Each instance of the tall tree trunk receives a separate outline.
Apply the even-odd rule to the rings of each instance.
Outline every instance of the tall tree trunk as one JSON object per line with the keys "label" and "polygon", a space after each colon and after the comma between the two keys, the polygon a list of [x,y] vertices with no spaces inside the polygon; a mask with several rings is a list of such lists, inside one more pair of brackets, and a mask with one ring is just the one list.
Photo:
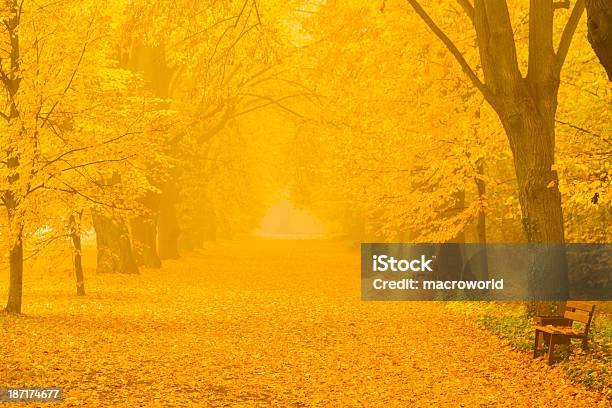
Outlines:
{"label": "tall tree trunk", "polygon": [[97,273],[111,273],[116,272],[120,273],[133,274],[138,273],[138,269],[133,252],[128,228],[124,221],[118,217],[111,217],[92,210],[93,224],[96,232],[97,250]]}
{"label": "tall tree trunk", "polygon": [[606,70],[609,80],[612,81],[612,2],[609,0],[586,0],[586,7],[588,19],[588,39],[601,64]]}
{"label": "tall tree trunk", "polygon": [[553,170],[555,138],[554,123],[554,114],[543,117],[542,112],[518,100],[512,103],[523,107],[521,117],[503,116],[502,121],[508,135],[513,153],[522,217],[523,228],[528,242],[536,244],[531,255],[528,282],[529,299],[567,299],[569,292],[567,262],[564,247],[564,231],[563,218],[557,173]]}
{"label": "tall tree trunk", "polygon": [[[7,179],[10,188],[2,192],[2,198],[7,211],[9,227],[9,236],[12,241],[9,250],[9,270],[10,276],[9,293],[6,312],[13,314],[21,314],[23,278],[23,234],[24,222],[22,216],[18,212],[20,197],[16,196],[13,186],[20,179],[19,168],[20,161],[18,152],[15,152],[14,147],[10,141],[6,151],[7,155],[6,164],[11,171]],[[6,100],[10,101],[8,116],[4,111],[3,113],[9,123],[19,118],[20,113],[16,101],[21,82],[21,61],[19,29],[21,14],[21,8],[16,0],[4,2],[5,9],[8,13],[1,19],[8,35],[10,65],[7,73],[3,73],[1,81],[6,91]]]}
{"label": "tall tree trunk", "polygon": [[146,215],[139,215],[131,219],[132,233],[135,259],[138,266],[144,266],[150,268],[161,268],[161,261],[157,251],[157,231],[156,220]]}
{"label": "tall tree trunk", "polygon": [[69,231],[73,248],[73,260],[76,282],[77,296],[85,296],[85,291],[84,276],[82,262],[81,228],[81,223],[83,211],[80,211],[77,218],[73,213],[70,217],[69,222]]}
{"label": "tall tree trunk", "polygon": [[152,192],[148,192],[140,201],[144,208],[142,213],[131,219],[132,235],[136,262],[138,266],[144,266],[150,268],[161,268],[161,261],[157,249],[157,221],[159,210],[159,195]]}
{"label": "tall tree trunk", "polygon": [[[179,244],[178,240],[180,232],[175,206],[178,196],[176,184],[172,179],[174,175],[172,169],[166,169],[169,174],[170,180],[159,187],[162,192],[159,201],[159,209],[154,214],[152,219],[137,219],[132,222],[134,233],[138,263],[150,267],[160,267],[162,259],[175,259],[179,257]],[[169,67],[165,49],[165,44],[161,43],[156,46],[148,46],[135,42],[127,53],[125,51],[121,56],[121,63],[124,68],[143,73],[144,77],[151,87],[155,95],[161,99],[167,99],[171,94],[171,81],[177,69]]]}
{"label": "tall tree trunk", "polygon": [[[465,244],[465,231],[461,230],[452,238],[445,243],[441,243],[437,257],[437,269],[435,279],[440,280],[461,280],[468,277],[472,274],[470,270],[464,270],[464,255],[462,249],[462,244]],[[448,209],[449,216],[455,216],[463,211],[465,207],[465,190],[460,190],[452,195],[455,198],[454,207]]]}
{"label": "tall tree trunk", "polygon": [[555,51],[553,37],[554,8],[552,1],[531,0],[529,14],[529,55],[527,76],[523,77],[519,69],[513,30],[506,2],[501,0],[475,0],[473,19],[477,34],[482,66],[486,85],[473,76],[472,79],[498,114],[506,133],[513,155],[524,232],[528,242],[535,244],[531,256],[528,277],[528,295],[530,299],[566,299],[568,295],[567,262],[563,246],[564,240],[563,216],[557,174],[554,170],[555,138],[555,119],[561,70],[577,25],[584,10],[584,0],[577,0],[562,36],[558,50]]}

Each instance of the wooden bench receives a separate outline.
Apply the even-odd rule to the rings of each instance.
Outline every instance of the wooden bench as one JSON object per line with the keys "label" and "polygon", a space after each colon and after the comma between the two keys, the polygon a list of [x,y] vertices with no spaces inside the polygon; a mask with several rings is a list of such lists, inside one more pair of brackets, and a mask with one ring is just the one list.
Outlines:
{"label": "wooden bench", "polygon": [[[553,364],[554,347],[557,345],[570,345],[572,339],[578,339],[582,340],[582,348],[587,350],[589,329],[593,318],[595,307],[593,303],[578,301],[567,301],[566,306],[566,310],[563,316],[539,316],[534,319],[537,325],[535,331],[534,358],[536,357],[543,351],[547,354],[548,364]],[[573,327],[573,322],[578,322],[584,325],[582,329],[578,327]],[[542,342],[546,347],[540,351],[539,346]]]}

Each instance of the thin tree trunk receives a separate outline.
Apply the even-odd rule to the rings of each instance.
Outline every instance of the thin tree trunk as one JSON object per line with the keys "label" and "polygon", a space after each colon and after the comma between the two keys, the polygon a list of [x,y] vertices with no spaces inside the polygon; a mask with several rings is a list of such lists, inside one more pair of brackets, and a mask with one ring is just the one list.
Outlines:
{"label": "thin tree trunk", "polygon": [[180,229],[176,212],[176,203],[178,199],[178,188],[173,180],[164,183],[160,200],[160,207],[158,225],[159,255],[161,259],[179,259],[178,240],[180,233]]}
{"label": "thin tree trunk", "polygon": [[84,273],[83,274],[82,257],[81,232],[81,222],[83,211],[78,212],[78,221],[74,214],[70,216],[69,225],[70,232],[73,248],[73,257],[77,294],[79,296],[85,296]]}
{"label": "thin tree trunk", "polygon": [[[472,266],[472,272],[481,280],[488,280],[489,278],[487,249],[486,226],[486,213],[483,207],[481,208],[478,214],[477,223],[477,233],[478,247],[476,258],[471,262]],[[486,186],[485,181],[481,178],[476,178],[475,182],[477,189],[477,195],[479,200],[483,201],[486,193]],[[477,164],[477,172],[480,177],[484,176],[484,160],[480,159]]]}
{"label": "thin tree trunk", "polygon": [[157,249],[157,221],[159,210],[159,195],[152,192],[147,192],[145,196],[140,200],[145,209],[142,213],[131,219],[132,234],[134,249],[134,253],[137,265],[152,268],[161,268],[161,261]]}
{"label": "thin tree trunk", "polygon": [[569,297],[568,267],[564,247],[564,231],[563,218],[557,173],[553,170],[554,158],[554,114],[545,119],[536,111],[531,114],[529,106],[524,106],[523,117],[516,121],[502,118],[512,148],[518,185],[523,227],[528,242],[536,244],[531,255],[528,282],[529,299],[563,300]]}
{"label": "thin tree trunk", "polygon": [[134,247],[134,254],[137,265],[152,268],[161,268],[161,261],[157,252],[157,233],[156,220],[144,215],[140,215],[131,219],[133,243]]}
{"label": "thin tree trunk", "polygon": [[9,259],[10,279],[8,300],[6,308],[6,312],[12,314],[20,314],[22,305],[23,272],[23,254],[22,227],[19,227],[16,235],[9,251]]}

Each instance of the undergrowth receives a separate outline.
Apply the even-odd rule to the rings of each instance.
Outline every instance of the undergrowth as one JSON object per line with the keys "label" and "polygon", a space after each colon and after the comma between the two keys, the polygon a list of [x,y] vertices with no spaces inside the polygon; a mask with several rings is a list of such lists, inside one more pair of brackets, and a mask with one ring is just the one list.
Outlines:
{"label": "undergrowth", "polygon": [[[612,401],[612,316],[607,315],[596,312],[589,334],[589,348],[586,352],[582,350],[578,341],[573,342],[570,353],[565,353],[563,360],[558,363],[572,381],[582,384],[587,388],[601,392]],[[448,307],[455,311],[471,316],[479,325],[507,342],[512,348],[524,352],[532,353],[534,341],[534,324],[526,312],[525,305],[517,303],[470,302],[449,302]]]}

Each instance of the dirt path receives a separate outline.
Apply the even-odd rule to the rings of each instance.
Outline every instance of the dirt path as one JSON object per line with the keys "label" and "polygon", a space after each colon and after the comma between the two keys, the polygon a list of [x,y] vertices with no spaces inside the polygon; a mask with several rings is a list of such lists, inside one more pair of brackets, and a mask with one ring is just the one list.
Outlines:
{"label": "dirt path", "polygon": [[66,405],[143,407],[160,406],[276,406],[495,407],[582,407],[609,406],[598,395],[569,384],[558,368],[550,368],[524,354],[511,351],[495,337],[477,328],[464,317],[451,314],[442,304],[430,302],[360,302],[358,255],[340,245],[320,242],[256,241],[219,245],[168,264],[160,271],[145,271],[139,276],[97,276],[89,270],[87,282],[88,296],[82,300],[73,295],[72,283],[65,272],[28,275],[25,317],[15,318],[0,317],[0,386],[62,386],[66,391]]}

